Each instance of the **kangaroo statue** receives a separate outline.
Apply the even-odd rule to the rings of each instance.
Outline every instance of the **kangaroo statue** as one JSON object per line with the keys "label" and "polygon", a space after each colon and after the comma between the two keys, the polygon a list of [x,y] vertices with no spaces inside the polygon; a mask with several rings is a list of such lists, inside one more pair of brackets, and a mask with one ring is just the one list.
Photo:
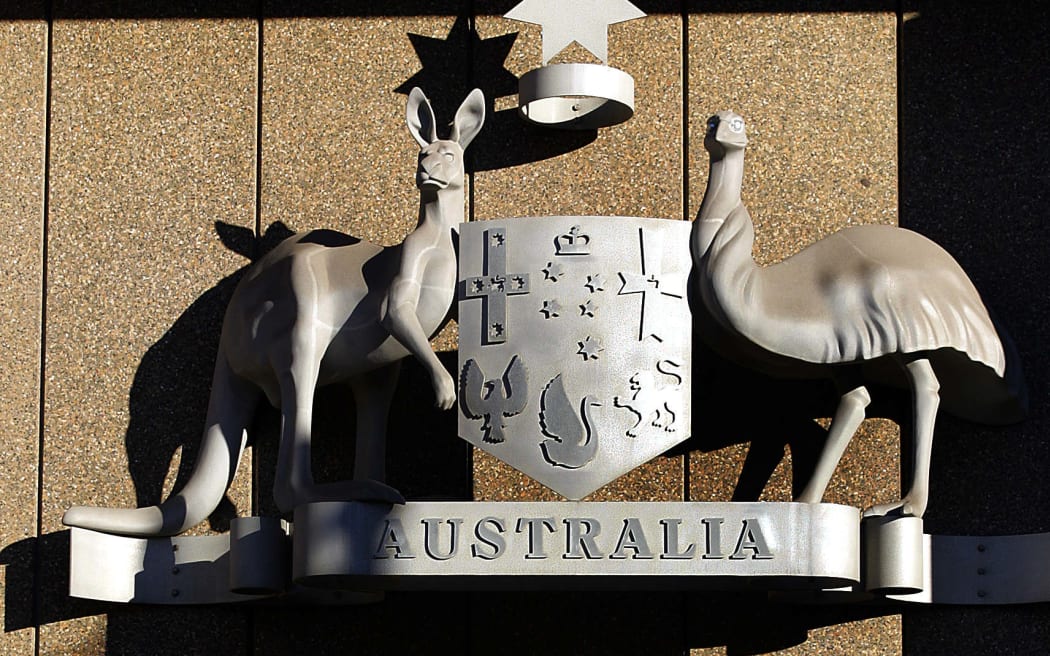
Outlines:
{"label": "kangaroo statue", "polygon": [[[62,517],[65,525],[130,536],[159,536],[179,534],[205,519],[219,503],[234,477],[254,412],[263,398],[281,411],[282,423],[273,496],[279,509],[285,513],[306,502],[354,499],[403,504],[401,494],[385,484],[385,441],[389,407],[403,357],[414,354],[430,375],[439,408],[448,410],[456,403],[455,382],[430,348],[429,339],[449,321],[458,273],[455,234],[464,212],[464,151],[480,130],[486,117],[482,92],[474,89],[457,110],[449,139],[438,139],[433,109],[422,91],[416,87],[409,95],[406,114],[409,131],[421,147],[415,181],[421,195],[418,224],[398,246],[382,247],[332,231],[318,230],[288,238],[258,262],[238,285],[225,315],[204,433],[195,468],[186,485],[159,505],[131,510],[74,506]],[[316,485],[311,471],[311,426],[315,388],[338,382],[350,383],[357,409],[357,440],[353,480]]]}

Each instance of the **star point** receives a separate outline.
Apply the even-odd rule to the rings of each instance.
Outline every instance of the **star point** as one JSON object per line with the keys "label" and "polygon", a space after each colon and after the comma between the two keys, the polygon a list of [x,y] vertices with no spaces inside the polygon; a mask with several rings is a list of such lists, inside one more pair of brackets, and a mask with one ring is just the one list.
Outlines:
{"label": "star point", "polygon": [[556,54],[575,41],[608,65],[608,27],[612,24],[643,17],[645,13],[626,0],[574,0],[567,2],[560,0],[524,0],[503,16],[506,18],[541,25],[543,42],[543,65],[547,64]]}

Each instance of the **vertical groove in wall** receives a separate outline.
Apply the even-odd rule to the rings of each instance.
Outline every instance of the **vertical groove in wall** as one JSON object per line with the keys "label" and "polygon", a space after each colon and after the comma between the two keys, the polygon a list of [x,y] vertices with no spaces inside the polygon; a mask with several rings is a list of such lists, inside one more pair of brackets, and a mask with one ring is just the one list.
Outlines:
{"label": "vertical groove in wall", "polygon": [[34,654],[40,655],[40,620],[42,616],[41,571],[41,547],[43,520],[43,483],[45,408],[46,382],[48,235],[50,184],[53,41],[53,11],[52,0],[47,0],[44,6],[46,27],[45,63],[45,97],[43,159],[40,264],[41,285],[39,319],[40,323],[39,344],[38,417],[36,489],[36,539],[34,543],[32,558],[33,583],[32,614],[32,623],[34,634]]}
{"label": "vertical groove in wall", "polygon": [[[468,16],[468,25],[471,38],[467,39],[468,46],[467,59],[466,63],[469,89],[478,85],[474,73],[474,45],[477,34],[476,17],[477,19],[476,8],[474,0],[467,0],[465,10]],[[473,164],[473,156],[468,149],[467,157],[468,169],[467,173],[469,182],[468,189],[468,206],[466,218],[467,222],[475,220],[475,210],[476,176]],[[466,499],[470,500],[474,499],[473,484],[474,467],[473,462],[474,449],[469,447],[466,451],[464,480],[468,483],[464,492]],[[486,98],[486,110],[490,101],[495,114],[495,98]],[[457,358],[458,356],[458,338],[457,340]]]}
{"label": "vertical groove in wall", "polygon": [[[263,97],[264,26],[264,0],[257,0],[256,13],[257,39],[256,101],[255,106],[256,117],[255,132],[255,162],[254,199],[255,241],[252,248],[250,261],[254,263],[261,255],[261,239],[263,234],[262,219],[262,181]],[[253,516],[258,514],[258,480],[257,473],[258,465],[257,450],[253,445],[250,463],[251,469],[251,489],[250,496],[251,512]]]}
{"label": "vertical groove in wall", "polygon": [[[263,0],[258,0],[256,20],[257,30],[257,58],[256,93],[255,158],[255,231],[257,240],[261,237],[262,233],[261,201],[262,197],[262,178],[263,90],[264,31]],[[259,242],[257,241],[253,252],[253,260],[259,256]]]}
{"label": "vertical groove in wall", "polygon": [[[902,129],[903,106],[901,89],[903,65],[902,61],[903,53],[902,42],[905,5],[904,0],[897,0],[896,4],[895,55],[895,87],[894,91],[896,103],[896,183],[895,187],[897,210],[896,220],[898,225],[904,225],[901,189],[901,178],[903,146]],[[899,631],[898,653],[903,654],[907,651],[907,609],[903,607],[897,616]],[[903,458],[901,458],[899,477],[903,477]]]}
{"label": "vertical groove in wall", "polygon": [[[687,0],[682,0],[680,9],[681,23],[681,83],[682,105],[681,109],[682,133],[681,151],[682,199],[682,219],[686,221],[690,220],[689,211],[690,196],[689,177],[690,170],[689,127],[689,40],[688,4]],[[690,452],[686,449],[683,455],[683,500],[690,500]]]}
{"label": "vertical groove in wall", "polygon": [[[256,6],[257,48],[256,67],[256,88],[255,161],[254,200],[255,238],[251,258],[253,264],[261,255],[261,239],[263,234],[262,217],[263,132],[264,52],[265,0],[257,0]],[[260,494],[258,449],[253,445],[250,462],[250,473],[251,489],[250,494],[251,516],[259,515],[259,498]],[[257,611],[253,608],[246,608],[245,613],[245,656],[252,656],[255,652],[256,623]]]}
{"label": "vertical groove in wall", "polygon": [[897,0],[896,7],[895,58],[896,79],[895,80],[896,118],[896,181],[897,225],[905,225],[906,221],[902,221],[904,209],[901,202],[901,170],[903,158],[903,132],[902,128],[903,110],[902,94],[901,89],[903,65],[902,57],[903,51],[902,44],[905,6],[904,0]]}
{"label": "vertical groove in wall", "polygon": [[[467,55],[465,64],[467,69],[468,88],[474,88],[476,84],[474,73],[474,48],[475,38],[477,34],[475,5],[473,0],[468,0],[462,10],[467,12],[468,30],[471,38],[467,38]],[[469,183],[467,196],[468,204],[466,220],[473,221],[475,217],[475,173],[473,163],[474,157],[469,151],[467,155],[468,161],[467,174]],[[492,101],[494,109],[494,99],[486,99],[486,104]]]}

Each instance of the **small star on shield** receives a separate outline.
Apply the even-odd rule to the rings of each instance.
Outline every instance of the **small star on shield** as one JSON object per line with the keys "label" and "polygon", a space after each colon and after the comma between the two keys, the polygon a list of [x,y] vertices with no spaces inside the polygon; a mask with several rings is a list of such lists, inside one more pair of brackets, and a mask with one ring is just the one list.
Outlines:
{"label": "small star on shield", "polygon": [[598,353],[604,350],[599,339],[588,336],[585,340],[578,342],[579,347],[577,354],[582,356],[584,360],[598,360]]}
{"label": "small star on shield", "polygon": [[564,275],[564,268],[560,263],[552,262],[548,262],[546,266],[543,270],[546,279],[556,283],[560,277]]}
{"label": "small star on shield", "polygon": [[594,317],[599,307],[589,299],[584,303],[579,306],[581,311],[581,316]]}
{"label": "small star on shield", "polygon": [[604,277],[600,274],[595,274],[593,275],[588,275],[587,280],[584,286],[589,289],[590,293],[595,293],[599,291],[604,291]]}
{"label": "small star on shield", "polygon": [[540,312],[545,315],[545,319],[550,319],[558,316],[562,308],[557,300],[544,300]]}

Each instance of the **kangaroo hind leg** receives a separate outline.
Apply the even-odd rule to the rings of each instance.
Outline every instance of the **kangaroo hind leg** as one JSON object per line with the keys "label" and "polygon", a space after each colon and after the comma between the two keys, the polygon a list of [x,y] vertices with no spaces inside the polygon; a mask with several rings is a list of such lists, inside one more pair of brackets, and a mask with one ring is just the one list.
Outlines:
{"label": "kangaroo hind leg", "polygon": [[[316,500],[311,458],[311,439],[314,396],[319,370],[321,349],[311,347],[311,340],[298,340],[297,347],[292,347],[286,359],[282,357],[271,358],[280,388],[281,431],[274,487],[274,499],[281,512],[291,512],[296,506]],[[297,342],[295,334],[292,343]]]}
{"label": "kangaroo hind leg", "polygon": [[386,475],[386,443],[389,412],[400,369],[400,361],[355,376],[350,382],[356,405],[356,442],[353,481],[317,485],[317,494],[323,498],[334,500],[352,500],[402,504],[406,502],[399,492],[385,483]]}

